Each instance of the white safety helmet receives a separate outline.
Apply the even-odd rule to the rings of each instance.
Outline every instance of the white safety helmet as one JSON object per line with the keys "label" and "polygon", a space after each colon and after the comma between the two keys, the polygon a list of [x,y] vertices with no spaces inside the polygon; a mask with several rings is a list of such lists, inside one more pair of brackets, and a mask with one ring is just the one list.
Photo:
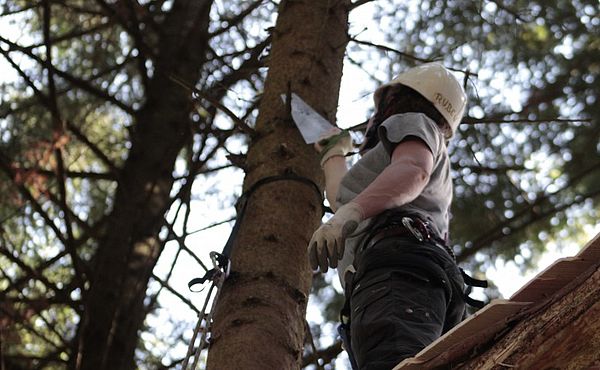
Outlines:
{"label": "white safety helmet", "polygon": [[410,69],[400,74],[391,81],[379,87],[374,94],[375,106],[377,107],[382,94],[386,87],[392,86],[398,84],[407,86],[415,90],[432,103],[435,107],[449,123],[453,135],[464,114],[467,101],[467,96],[462,86],[455,76],[447,69],[440,64],[435,62],[421,65]]}

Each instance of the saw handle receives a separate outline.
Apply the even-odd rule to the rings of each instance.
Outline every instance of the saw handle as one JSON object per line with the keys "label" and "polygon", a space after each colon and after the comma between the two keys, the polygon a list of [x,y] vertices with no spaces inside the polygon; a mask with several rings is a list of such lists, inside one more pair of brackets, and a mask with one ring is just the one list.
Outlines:
{"label": "saw handle", "polygon": [[345,156],[353,150],[353,144],[348,130],[342,130],[336,135],[330,136],[323,139],[317,142],[315,146],[320,152],[320,163],[322,167],[325,162],[332,156]]}
{"label": "saw handle", "polygon": [[345,137],[349,136],[350,134],[348,130],[342,130],[337,134],[320,140],[316,143],[322,148],[321,151],[322,153],[327,151],[328,150],[332,147],[336,145],[339,141]]}

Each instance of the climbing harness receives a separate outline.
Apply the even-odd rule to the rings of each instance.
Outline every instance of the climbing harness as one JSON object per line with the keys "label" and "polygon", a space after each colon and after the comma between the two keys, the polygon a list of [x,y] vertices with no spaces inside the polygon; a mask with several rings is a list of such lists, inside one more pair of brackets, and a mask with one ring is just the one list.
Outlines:
{"label": "climbing harness", "polygon": [[[437,236],[430,223],[414,215],[396,215],[392,212],[387,212],[383,224],[386,226],[379,226],[366,241],[362,249],[367,249],[384,238],[396,236],[408,235],[414,237],[417,241],[430,243],[446,251],[456,263],[456,256],[447,241]],[[468,305],[478,308],[484,307],[485,302],[469,297],[473,287],[487,288],[488,284],[486,280],[479,280],[468,275],[463,269],[459,267],[464,282],[467,287],[463,293],[463,298]]]}
{"label": "climbing harness", "polygon": [[[457,258],[446,241],[437,236],[430,223],[414,215],[398,215],[391,212],[386,212],[384,221],[375,228],[359,249],[360,254],[382,240],[391,237],[410,237],[422,242],[434,245],[446,251],[455,263]],[[345,284],[345,301],[340,314],[340,323],[337,329],[342,340],[343,346],[347,353],[353,370],[357,370],[358,366],[351,345],[352,338],[351,327],[351,320],[350,297],[354,288],[354,283],[360,276],[352,265],[352,270],[347,271],[344,276]],[[458,267],[467,288],[462,292],[462,297],[465,303],[476,308],[484,308],[485,302],[469,297],[472,287],[486,288],[488,284],[486,280],[476,279],[468,275],[462,268]],[[436,274],[440,276],[444,273],[435,262],[427,260],[404,256],[402,261],[393,261],[398,267],[407,266],[420,266],[430,271],[440,270]],[[372,265],[361,270],[362,271],[376,267]],[[393,262],[387,260],[388,264]]]}
{"label": "climbing harness", "polygon": [[[237,213],[236,220],[229,237],[221,253],[213,251],[209,254],[214,268],[207,271],[203,277],[192,279],[188,284],[189,289],[193,292],[192,287],[203,284],[210,281],[211,283],[207,296],[199,315],[188,349],[186,356],[183,361],[182,370],[195,370],[198,364],[201,352],[205,347],[210,345],[209,333],[211,332],[212,318],[221,290],[225,281],[230,274],[231,270],[231,255],[233,250],[234,242],[236,238],[243,220],[250,196],[260,187],[269,183],[280,181],[296,181],[311,186],[317,193],[320,200],[320,204],[323,204],[323,196],[318,186],[311,180],[305,177],[290,172],[280,175],[276,175],[263,178],[259,180],[240,196],[236,205]],[[212,297],[212,304],[210,310],[207,314],[206,309]]]}

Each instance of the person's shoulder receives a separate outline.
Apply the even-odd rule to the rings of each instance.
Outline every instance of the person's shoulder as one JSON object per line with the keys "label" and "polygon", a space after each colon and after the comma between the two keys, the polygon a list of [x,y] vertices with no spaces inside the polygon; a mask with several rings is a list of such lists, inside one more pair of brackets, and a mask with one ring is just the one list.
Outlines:
{"label": "person's shoulder", "polygon": [[390,154],[394,147],[392,144],[401,142],[405,137],[412,136],[421,139],[429,148],[436,159],[441,155],[445,146],[442,132],[434,121],[424,113],[415,112],[392,115],[382,123],[379,133],[380,138],[386,148]]}
{"label": "person's shoulder", "polygon": [[432,129],[437,129],[437,125],[434,120],[424,113],[418,112],[409,112],[403,113],[395,114],[389,117],[385,120],[383,124],[391,125],[399,123],[401,124],[413,126],[420,126]]}
{"label": "person's shoulder", "polygon": [[442,132],[434,121],[424,113],[416,112],[411,112],[407,113],[402,113],[393,115],[389,117],[381,124],[388,133],[403,134],[412,134],[421,133],[432,137],[441,135],[443,136]]}

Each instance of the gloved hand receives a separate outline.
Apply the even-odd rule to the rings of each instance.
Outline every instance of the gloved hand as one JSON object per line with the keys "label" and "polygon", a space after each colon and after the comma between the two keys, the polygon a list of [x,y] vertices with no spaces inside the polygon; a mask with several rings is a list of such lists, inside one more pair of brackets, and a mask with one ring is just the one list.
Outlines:
{"label": "gloved hand", "polygon": [[323,134],[315,144],[315,149],[321,153],[321,158],[320,162],[321,168],[328,159],[334,156],[344,156],[348,153],[353,150],[353,142],[348,131],[343,131],[338,128],[333,128]]}
{"label": "gloved hand", "polygon": [[344,205],[337,210],[333,217],[315,231],[309,243],[308,252],[310,264],[313,270],[317,270],[319,266],[322,273],[327,272],[328,266],[332,268],[337,268],[338,260],[343,257],[344,253],[346,237],[356,230],[360,222],[364,219],[361,207],[355,203],[351,202]]}

